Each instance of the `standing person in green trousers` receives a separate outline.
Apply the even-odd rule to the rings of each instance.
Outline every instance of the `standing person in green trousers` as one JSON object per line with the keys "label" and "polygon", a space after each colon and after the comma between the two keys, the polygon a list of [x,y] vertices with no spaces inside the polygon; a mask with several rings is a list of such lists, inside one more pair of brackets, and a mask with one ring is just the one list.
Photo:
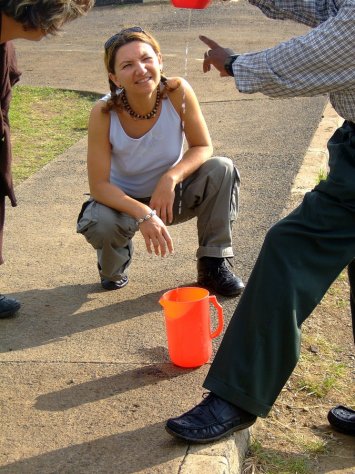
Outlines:
{"label": "standing person in green trousers", "polygon": [[[261,92],[271,97],[313,96],[328,93],[333,106],[346,121],[328,141],[330,171],[326,180],[322,181],[310,192],[306,194],[301,205],[269,230],[249,280],[206,378],[203,386],[211,391],[202,402],[185,414],[167,421],[166,429],[172,435],[190,442],[205,443],[219,439],[228,434],[251,426],[258,417],[266,417],[298,362],[300,349],[301,325],[318,304],[331,284],[355,256],[355,0],[248,0],[256,5],[268,16],[275,19],[291,19],[314,27],[308,33],[261,52],[239,55],[204,36],[199,37],[209,48],[204,57],[203,69],[206,73],[214,66],[222,76],[232,75],[240,92],[247,93]],[[350,427],[354,427],[354,415],[348,411]]]}

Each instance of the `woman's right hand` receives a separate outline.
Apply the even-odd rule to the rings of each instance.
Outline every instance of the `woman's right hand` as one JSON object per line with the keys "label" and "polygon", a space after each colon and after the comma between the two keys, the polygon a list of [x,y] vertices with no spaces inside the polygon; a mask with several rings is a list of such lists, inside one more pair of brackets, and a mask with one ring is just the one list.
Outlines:
{"label": "woman's right hand", "polygon": [[166,256],[168,251],[171,254],[174,250],[172,240],[167,228],[161,219],[156,215],[154,215],[149,219],[139,224],[139,229],[143,235],[148,253],[152,254],[153,248],[155,254],[162,257]]}

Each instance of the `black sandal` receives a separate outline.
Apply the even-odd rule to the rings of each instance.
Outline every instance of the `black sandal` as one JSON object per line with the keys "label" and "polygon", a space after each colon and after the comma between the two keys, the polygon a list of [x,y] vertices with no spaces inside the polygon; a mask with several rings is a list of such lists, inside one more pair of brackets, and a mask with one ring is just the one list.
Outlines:
{"label": "black sandal", "polygon": [[338,431],[350,435],[355,435],[355,411],[350,408],[343,406],[339,405],[331,409],[328,414],[328,420],[331,426]]}

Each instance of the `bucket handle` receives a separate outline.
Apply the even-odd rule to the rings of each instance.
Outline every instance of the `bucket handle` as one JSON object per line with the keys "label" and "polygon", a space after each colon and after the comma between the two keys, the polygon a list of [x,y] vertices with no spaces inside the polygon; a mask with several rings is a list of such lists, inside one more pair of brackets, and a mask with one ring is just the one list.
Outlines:
{"label": "bucket handle", "polygon": [[215,307],[217,311],[218,321],[218,326],[215,331],[211,334],[211,339],[215,338],[220,335],[223,329],[224,320],[223,317],[223,309],[221,305],[217,302],[216,296],[210,294],[209,298],[209,302]]}

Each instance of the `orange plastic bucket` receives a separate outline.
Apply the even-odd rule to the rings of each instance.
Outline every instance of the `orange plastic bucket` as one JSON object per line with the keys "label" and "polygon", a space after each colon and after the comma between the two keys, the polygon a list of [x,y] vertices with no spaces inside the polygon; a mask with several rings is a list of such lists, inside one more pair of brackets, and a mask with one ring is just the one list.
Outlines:
{"label": "orange plastic bucket", "polygon": [[171,2],[175,7],[180,8],[198,9],[202,9],[206,8],[209,4],[211,0],[171,0]]}
{"label": "orange plastic bucket", "polygon": [[[175,365],[183,367],[197,367],[202,365],[209,361],[212,353],[212,339],[216,337],[222,332],[223,326],[223,308],[217,301],[216,297],[212,295],[205,289],[197,287],[181,287],[169,291],[163,294],[159,301],[164,310],[169,354],[171,360]],[[211,334],[210,303],[217,309],[218,326]]]}

